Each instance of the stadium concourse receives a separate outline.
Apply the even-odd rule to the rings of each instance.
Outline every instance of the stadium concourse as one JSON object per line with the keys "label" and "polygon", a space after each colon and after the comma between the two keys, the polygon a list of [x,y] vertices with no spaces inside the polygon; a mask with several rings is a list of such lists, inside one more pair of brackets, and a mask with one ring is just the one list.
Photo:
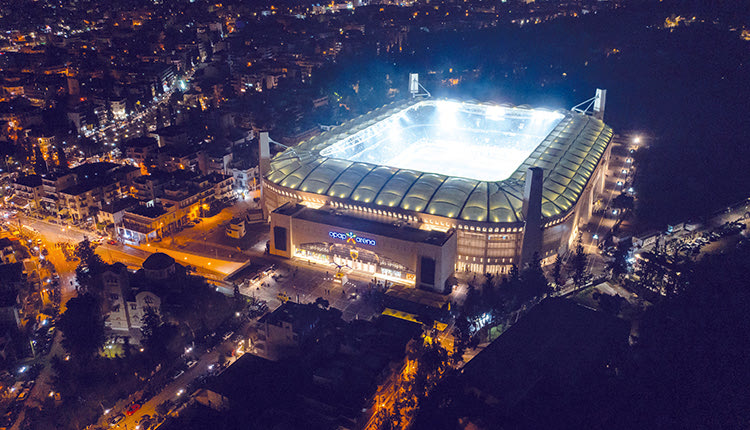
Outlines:
{"label": "stadium concourse", "polygon": [[506,273],[512,265],[522,266],[536,253],[546,264],[569,248],[581,226],[590,219],[595,194],[602,192],[613,132],[602,121],[604,91],[598,91],[593,115],[577,110],[566,111],[416,98],[387,105],[287,149],[270,159],[268,134],[260,135],[263,203],[271,221],[270,253],[286,257],[311,260],[369,273],[376,277],[440,292],[446,291],[446,282],[455,270],[479,273]]}

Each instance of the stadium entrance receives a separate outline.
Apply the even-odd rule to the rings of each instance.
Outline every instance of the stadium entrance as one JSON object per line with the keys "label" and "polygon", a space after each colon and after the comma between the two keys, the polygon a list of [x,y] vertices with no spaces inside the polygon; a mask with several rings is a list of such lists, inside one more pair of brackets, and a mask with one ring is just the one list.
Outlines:
{"label": "stadium entrance", "polygon": [[268,252],[282,257],[303,259],[336,268],[337,274],[352,271],[406,285],[410,285],[442,293],[446,291],[446,281],[453,272],[453,266],[456,256],[456,236],[452,230],[446,232],[422,230],[348,216],[330,210],[309,208],[302,205],[288,203],[271,213],[271,239]]}
{"label": "stadium entrance", "polygon": [[321,243],[307,243],[296,246],[294,256],[321,264],[333,265],[341,270],[348,269],[385,278],[392,281],[399,281],[413,285],[415,280],[415,272],[406,266],[387,257],[379,255],[375,252],[357,247],[350,244],[330,243],[323,242]]}

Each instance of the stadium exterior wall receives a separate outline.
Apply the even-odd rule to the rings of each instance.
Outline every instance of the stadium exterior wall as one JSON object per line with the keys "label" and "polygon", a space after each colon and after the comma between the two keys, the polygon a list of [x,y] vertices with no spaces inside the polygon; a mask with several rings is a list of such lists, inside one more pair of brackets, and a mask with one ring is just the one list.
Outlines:
{"label": "stadium exterior wall", "polygon": [[[612,130],[599,120],[585,115],[568,112],[560,123],[508,180],[496,183],[507,197],[511,214],[494,222],[483,214],[492,215],[490,186],[496,186],[489,181],[472,185],[477,190],[483,186],[482,199],[487,198],[485,212],[471,220],[452,212],[449,216],[432,215],[425,205],[417,210],[403,204],[390,206],[350,196],[339,197],[337,193],[321,191],[319,187],[307,187],[301,182],[316,179],[313,173],[329,167],[333,159],[320,155],[320,148],[401,110],[401,104],[376,110],[309,141],[288,149],[271,161],[271,171],[262,173],[262,187],[264,207],[267,215],[288,203],[301,204],[314,208],[329,209],[342,214],[390,225],[394,224],[425,230],[454,231],[456,240],[455,260],[452,265],[452,270],[479,273],[506,273],[514,265],[519,265],[526,224],[518,211],[518,194],[523,194],[523,178],[527,168],[536,166],[544,169],[544,187],[541,249],[538,253],[544,264],[551,264],[556,256],[567,252],[577,236],[581,226],[590,220],[596,195],[603,192],[611,151]],[[474,181],[469,179],[450,177],[432,193],[433,198],[451,181]],[[331,175],[327,187],[344,180],[344,170]],[[345,178],[353,183],[352,189],[367,176],[379,169],[369,169],[359,179]],[[475,194],[471,189],[462,198],[466,207]],[[285,187],[287,174],[292,181]],[[296,179],[296,169],[302,172]],[[435,177],[426,172],[423,177]],[[292,164],[300,167],[288,168]]]}
{"label": "stadium exterior wall", "polygon": [[[287,203],[302,204],[313,207],[329,207],[360,218],[391,224],[398,222],[410,226],[447,231],[452,229],[456,231],[457,247],[456,257],[453,266],[453,270],[479,273],[507,273],[513,264],[519,264],[525,224],[523,221],[508,223],[473,222],[435,216],[430,214],[409,212],[396,208],[383,208],[376,205],[296,190],[283,187],[263,180],[263,197],[268,211],[271,212]],[[609,162],[610,152],[609,146],[598,166],[588,182],[577,203],[572,209],[552,220],[546,220],[542,226],[542,247],[540,254],[543,264],[550,264],[558,254],[565,254],[575,240],[580,226],[587,223],[591,216],[595,195],[603,191],[606,170]]]}

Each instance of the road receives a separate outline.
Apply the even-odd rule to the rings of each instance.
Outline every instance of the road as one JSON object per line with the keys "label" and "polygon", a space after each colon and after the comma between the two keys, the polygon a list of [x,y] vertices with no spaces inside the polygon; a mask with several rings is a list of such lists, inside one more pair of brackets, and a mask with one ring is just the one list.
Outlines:
{"label": "road", "polygon": [[604,239],[617,221],[617,217],[610,215],[612,210],[611,206],[612,200],[625,190],[624,185],[629,182],[628,178],[632,177],[634,168],[633,161],[633,155],[629,150],[638,148],[640,144],[635,144],[631,139],[616,138],[612,143],[611,156],[605,180],[604,191],[601,195],[596,196],[595,210],[600,209],[605,209],[608,216],[598,215],[593,215],[584,229],[582,237],[585,251],[589,256],[586,271],[596,277],[604,272],[606,263],[598,248],[599,241]]}
{"label": "road", "polygon": [[[143,110],[126,115],[125,119],[112,122],[96,129],[88,135],[93,138],[100,141],[114,149],[119,141],[123,141],[141,136],[155,127],[157,109],[165,106],[174,92],[179,89],[176,83],[170,90],[159,96]],[[191,69],[183,79],[187,83],[193,76],[195,69]]]}
{"label": "road", "polygon": [[[197,357],[198,363],[191,368],[187,369],[182,375],[171,381],[156,395],[142,404],[141,408],[132,415],[126,417],[113,428],[120,429],[125,429],[134,430],[145,414],[153,417],[157,416],[156,407],[167,400],[172,400],[176,402],[181,397],[188,398],[192,393],[187,392],[187,386],[200,376],[209,373],[209,366],[216,364],[222,351],[227,348],[234,349],[233,340],[229,339],[216,346],[211,352],[205,353]],[[106,426],[113,417],[120,413],[120,411],[112,411],[102,416],[100,423]],[[237,357],[230,357],[227,362],[227,367],[235,362]],[[185,391],[180,393],[180,389]]]}
{"label": "road", "polygon": [[[129,246],[102,244],[95,249],[105,262],[122,262],[132,269],[137,269],[152,252],[162,251],[170,254],[179,262],[196,266],[198,274],[213,279],[221,279],[228,274],[228,270],[220,270],[222,263],[233,270],[249,257],[262,268],[276,263],[278,278],[266,277],[253,287],[244,288],[241,293],[266,300],[271,310],[281,304],[279,293],[284,292],[294,301],[311,302],[320,297],[325,298],[332,306],[342,310],[342,317],[346,320],[372,317],[375,309],[362,296],[370,281],[368,277],[350,273],[348,282],[342,284],[333,280],[334,267],[321,266],[303,261],[289,261],[263,255],[262,247],[256,243],[265,243],[264,229],[259,229],[244,253],[228,245],[222,226],[232,218],[243,214],[253,203],[246,201],[203,221],[192,229],[187,229],[174,237],[141,249]],[[76,294],[75,270],[78,261],[67,261],[61,249],[54,246],[57,242],[75,244],[87,237],[94,238],[99,237],[95,233],[34,218],[20,214],[14,222],[16,227],[29,226],[37,232],[34,238],[41,238],[49,253],[47,257],[55,266],[59,274],[63,305]],[[198,364],[170,383],[153,398],[146,402],[133,416],[127,417],[120,422],[118,428],[134,429],[145,413],[154,417],[156,406],[165,401],[176,397],[176,393],[208,370],[208,365],[218,361],[220,347],[199,358]],[[54,340],[50,354],[42,359],[45,365],[29,398],[29,406],[40,406],[52,390],[52,372],[48,359],[55,355],[66,356],[60,342],[62,336],[58,333]],[[123,410],[112,410],[102,418],[102,424]],[[214,255],[235,260],[231,261],[209,257],[213,250]],[[251,278],[256,273],[248,272],[243,278]],[[202,252],[203,256],[192,253]],[[16,423],[22,422],[23,415]],[[268,286],[261,287],[260,282]],[[193,393],[182,393],[186,396]]]}

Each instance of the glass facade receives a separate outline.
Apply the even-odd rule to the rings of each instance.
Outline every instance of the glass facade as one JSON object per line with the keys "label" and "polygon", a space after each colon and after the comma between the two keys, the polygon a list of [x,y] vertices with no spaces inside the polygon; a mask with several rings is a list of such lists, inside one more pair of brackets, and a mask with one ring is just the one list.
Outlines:
{"label": "glass facade", "polygon": [[415,272],[402,264],[386,257],[381,256],[374,252],[357,247],[336,243],[316,242],[318,243],[307,243],[296,246],[294,254],[295,257],[310,260],[322,264],[328,265],[332,264],[360,272],[371,274],[377,274],[410,282],[415,280]]}

